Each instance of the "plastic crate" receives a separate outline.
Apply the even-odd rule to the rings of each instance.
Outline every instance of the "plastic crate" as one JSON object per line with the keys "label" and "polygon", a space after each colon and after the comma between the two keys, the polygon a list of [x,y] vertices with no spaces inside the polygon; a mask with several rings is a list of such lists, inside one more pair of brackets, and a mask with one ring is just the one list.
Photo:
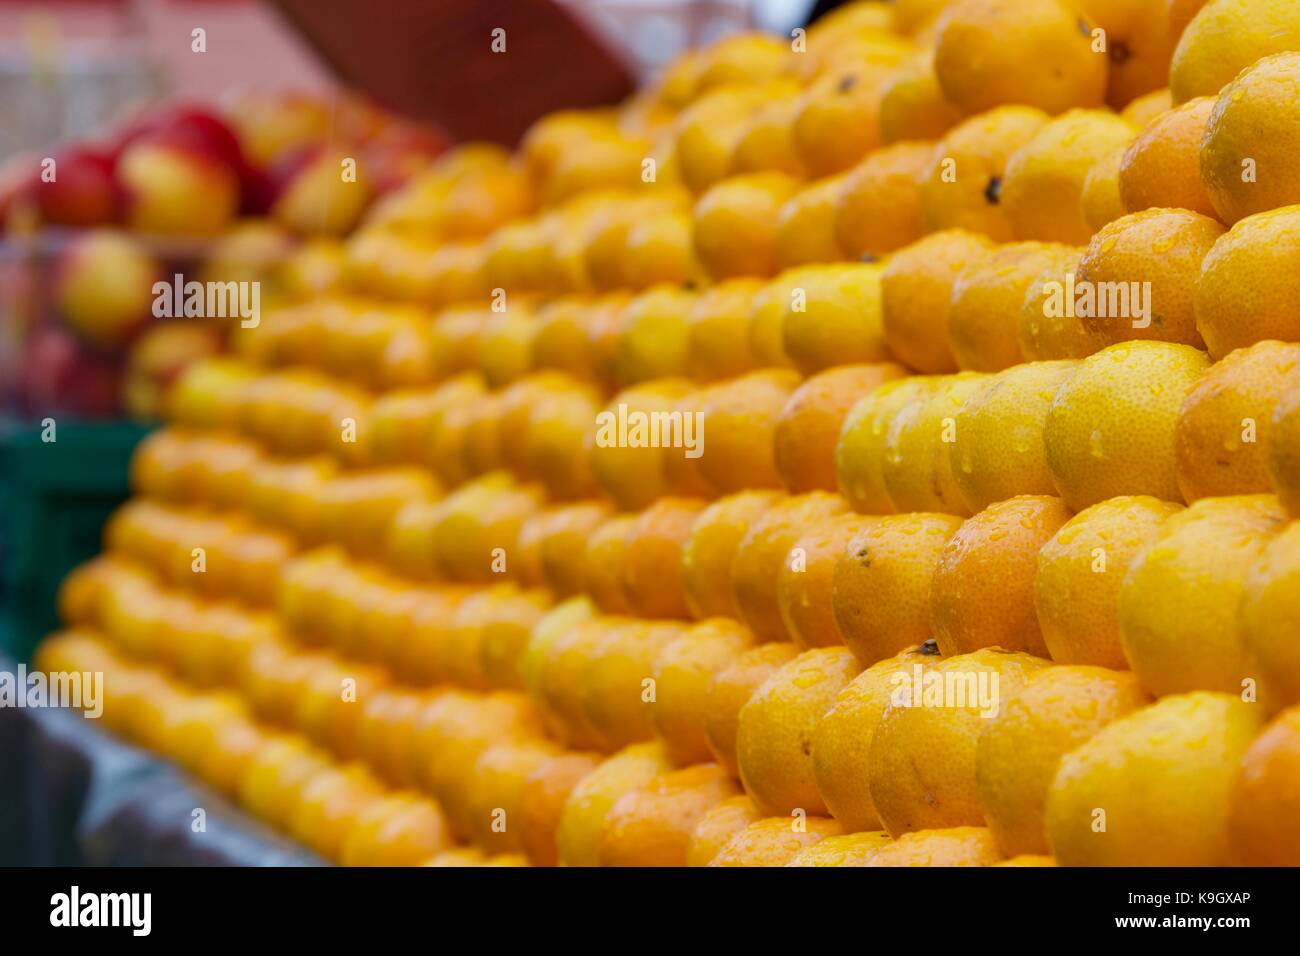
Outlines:
{"label": "plastic crate", "polygon": [[59,625],[54,602],[60,582],[71,569],[101,551],[101,529],[110,512],[128,496],[128,467],[133,450],[150,427],[126,422],[102,423],[56,422],[54,442],[44,442],[42,425],[0,420],[0,650],[25,661],[39,640]]}

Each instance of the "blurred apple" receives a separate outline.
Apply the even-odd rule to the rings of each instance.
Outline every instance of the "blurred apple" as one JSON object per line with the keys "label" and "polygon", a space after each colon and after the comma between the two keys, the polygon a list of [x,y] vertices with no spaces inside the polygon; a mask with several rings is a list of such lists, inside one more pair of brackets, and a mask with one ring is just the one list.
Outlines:
{"label": "blurred apple", "polygon": [[213,242],[199,276],[201,282],[259,282],[265,285],[273,283],[280,264],[291,255],[296,245],[294,237],[280,225],[263,219],[247,219],[238,221],[231,230]]}
{"label": "blurred apple", "polygon": [[291,93],[270,95],[255,93],[241,96],[227,110],[249,163],[256,167],[268,168],[284,157],[325,141],[331,134],[330,109],[323,101],[303,94]]}
{"label": "blurred apple", "polygon": [[47,182],[39,169],[32,172],[29,188],[42,224],[75,227],[87,227],[113,224],[118,214],[118,192],[113,173],[113,157],[106,151],[90,146],[73,146],[53,154],[53,179]]}
{"label": "blurred apple", "polygon": [[123,393],[125,407],[130,417],[147,421],[160,419],[165,409],[168,388],[192,362],[220,354],[222,341],[218,327],[200,321],[182,320],[156,324],[146,329],[132,345]]}
{"label": "blurred apple", "polygon": [[54,300],[64,320],[85,339],[98,345],[111,348],[122,344],[151,316],[154,297],[153,286],[162,278],[160,264],[134,238],[119,231],[100,229],[79,235],[63,251],[55,267],[54,282]]}
{"label": "blurred apple", "polygon": [[49,326],[37,330],[26,342],[22,362],[22,399],[29,413],[36,417],[57,413],[68,413],[90,418],[114,417],[118,409],[121,377],[119,364],[113,357],[89,352],[68,330]]}
{"label": "blurred apple", "polygon": [[[274,194],[270,212],[273,219],[299,235],[342,235],[353,227],[367,207],[373,194],[366,165],[358,160],[358,152],[316,147],[282,160],[271,172]],[[345,179],[347,159],[354,161],[355,179]]]}

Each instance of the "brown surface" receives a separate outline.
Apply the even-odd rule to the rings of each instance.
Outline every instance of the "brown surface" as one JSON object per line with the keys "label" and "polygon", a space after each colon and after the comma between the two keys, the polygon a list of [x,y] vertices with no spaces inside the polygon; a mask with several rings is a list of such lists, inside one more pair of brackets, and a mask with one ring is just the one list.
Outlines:
{"label": "brown surface", "polygon": [[[492,139],[512,146],[535,118],[555,109],[613,103],[633,90],[633,79],[623,64],[598,44],[597,40],[550,0],[382,0],[367,3],[354,0],[274,0],[275,4],[346,83],[366,91],[383,104],[408,115],[438,124],[459,139]],[[491,53],[492,32],[497,26],[506,30],[506,53]]]}

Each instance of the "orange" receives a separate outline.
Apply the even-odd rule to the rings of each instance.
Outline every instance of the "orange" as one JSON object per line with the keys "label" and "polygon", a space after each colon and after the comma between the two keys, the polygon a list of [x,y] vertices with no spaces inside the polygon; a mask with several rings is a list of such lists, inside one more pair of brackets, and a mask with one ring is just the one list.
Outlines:
{"label": "orange", "polygon": [[1180,498],[1175,469],[1175,425],[1184,397],[1209,366],[1208,355],[1187,345],[1159,342],[1125,342],[1110,346],[1085,359],[1072,376],[1059,388],[1048,413],[1043,435],[1047,463],[1066,505],[1075,510],[1117,495],[1149,495],[1169,501]]}
{"label": "orange", "polygon": [[695,297],[689,291],[665,284],[648,290],[633,298],[621,312],[614,358],[614,371],[619,384],[626,386],[649,380],[685,375],[688,339],[687,322]]}
{"label": "orange", "polygon": [[1144,0],[1078,0],[1077,5],[1097,27],[1105,30],[1105,52],[1109,60],[1107,102],[1117,110],[1138,97],[1165,85],[1177,36],[1170,35],[1170,13],[1164,0],[1149,3]]}
{"label": "orange", "polygon": [[754,356],[757,367],[764,368],[792,367],[793,363],[784,351],[784,316],[793,303],[797,288],[805,288],[804,283],[809,276],[815,276],[819,271],[817,267],[804,267],[797,269],[787,270],[758,290],[751,304],[749,327],[749,347]]}
{"label": "orange", "polygon": [[1175,433],[1176,468],[1181,492],[1187,501],[1210,496],[1227,496],[1271,491],[1268,464],[1272,415],[1286,389],[1300,382],[1300,345],[1266,341],[1232,352],[1214,366],[1189,390],[1180,413]]}
{"label": "orange", "polygon": [[693,617],[701,619],[717,615],[735,617],[740,614],[731,585],[731,564],[737,548],[752,524],[780,498],[775,491],[748,491],[725,497],[707,506],[697,517],[682,550],[682,577],[687,605]]}
{"label": "orange", "polygon": [[1300,202],[1300,184],[1289,163],[1300,143],[1295,130],[1300,115],[1296,103],[1296,73],[1300,66],[1300,53],[1291,52],[1265,57],[1246,70],[1224,88],[1208,120],[1199,155],[1199,168],[1212,203],[1222,221],[1233,224],[1245,216]]}
{"label": "orange", "polygon": [[340,858],[345,866],[413,866],[451,847],[451,838],[445,821],[436,803],[410,794],[396,794],[374,804],[363,813],[345,840]]}
{"label": "orange", "polygon": [[1036,672],[1050,665],[1040,658],[999,648],[986,648],[972,653],[944,659],[923,667],[917,663],[897,677],[887,706],[875,730],[868,758],[870,797],[885,829],[896,838],[906,832],[936,828],[984,825],[976,784],[976,754],[979,734],[988,720],[1000,714],[1002,705]]}
{"label": "orange", "polygon": [[793,131],[794,118],[801,104],[796,94],[777,98],[761,106],[746,119],[730,153],[729,172],[734,175],[770,171],[782,172],[802,179],[805,169],[794,144]]}
{"label": "orange", "polygon": [[717,761],[735,777],[739,776],[737,757],[737,737],[740,711],[757,689],[782,667],[798,655],[798,650],[792,643],[772,642],[743,651],[730,663],[717,671],[709,687],[706,703],[705,726],[709,747]]}
{"label": "orange", "polygon": [[661,284],[687,285],[697,281],[702,275],[701,267],[695,256],[693,242],[693,221],[688,211],[672,210],[633,223],[628,229],[623,246],[624,259],[622,271],[628,287],[636,289],[646,289]]}
{"label": "orange", "polygon": [[932,627],[940,649],[946,656],[967,653],[986,647],[1001,647],[1046,656],[1047,652],[1034,609],[1033,590],[1038,551],[1069,518],[1069,512],[1059,497],[1024,495],[991,505],[965,522],[948,541],[934,572],[930,601]]}
{"label": "orange", "polygon": [[557,834],[558,863],[565,866],[598,866],[606,816],[622,796],[644,785],[670,768],[661,746],[656,743],[644,743],[627,747],[599,764],[573,787],[564,805]]}
{"label": "orange", "polygon": [[878,850],[892,842],[892,838],[883,831],[853,833],[837,836],[829,836],[799,852],[786,866],[799,867],[828,866],[836,867],[865,866]]}
{"label": "orange", "polygon": [[1297,779],[1300,774],[1300,708],[1293,707],[1279,715],[1249,746],[1242,760],[1241,772],[1236,781],[1228,824],[1230,853],[1234,864],[1250,866],[1295,866],[1300,858],[1300,820],[1296,807]]}
{"label": "orange", "polygon": [[1058,865],[1053,857],[1045,855],[1023,854],[990,864],[995,867],[1054,867]]}
{"label": "orange", "polygon": [[1300,246],[1300,206],[1290,206],[1244,218],[1218,239],[1204,259],[1196,288],[1195,307],[1197,326],[1212,357],[1220,359],[1233,350],[1268,338],[1286,342],[1300,341],[1300,327],[1293,304],[1300,288],[1292,264]]}
{"label": "orange", "polygon": [[1136,554],[1158,534],[1164,520],[1181,510],[1181,506],[1146,496],[1120,496],[1091,505],[1069,519],[1038,552],[1034,586],[1034,599],[1040,629],[1051,658],[1060,663],[1128,669],[1121,643],[1118,604],[1121,584]]}
{"label": "orange", "polygon": [[920,195],[922,223],[925,232],[960,228],[983,234],[998,242],[1006,242],[1014,238],[1012,227],[1000,204],[1001,188],[1009,160],[1050,117],[1042,111],[1029,106],[1003,106],[969,118],[951,129],[934,149],[929,168],[923,176]]}
{"label": "orange", "polygon": [[1019,336],[1020,310],[1030,286],[1038,275],[1058,261],[1065,247],[1058,244],[1035,242],[1010,243],[996,247],[986,256],[978,258],[960,271],[953,280],[947,318],[947,337],[958,368],[996,373],[1024,361]]}
{"label": "orange", "polygon": [[842,177],[835,201],[834,231],[836,240],[846,257],[855,259],[878,258],[922,238],[920,186],[933,152],[933,143],[906,141],[873,151]]}
{"label": "orange", "polygon": [[550,757],[532,771],[526,779],[520,795],[516,818],[517,837],[530,863],[535,866],[556,866],[558,861],[556,839],[564,804],[577,784],[600,764],[600,759],[596,754],[573,752],[567,752]]}
{"label": "orange", "polygon": [[573,749],[596,749],[601,741],[596,729],[592,725],[583,706],[582,696],[586,675],[593,662],[593,656],[603,640],[617,628],[627,624],[628,618],[610,616],[573,616],[548,622],[553,626],[544,633],[539,625],[528,653],[533,656],[533,682],[529,684],[531,694],[538,702],[549,734]]}
{"label": "orange", "polygon": [[1077,244],[1087,242],[1092,231],[1084,216],[1081,201],[1085,181],[1093,165],[1117,148],[1127,145],[1139,131],[1128,121],[1108,111],[1075,109],[1049,120],[1008,161],[999,199],[1017,238]]}
{"label": "orange", "polygon": [[1271,713],[1300,701],[1300,663],[1293,638],[1297,591],[1296,584],[1300,576],[1300,525],[1292,521],[1272,539],[1246,576],[1244,591],[1237,615],[1237,627],[1245,644],[1247,660],[1259,684],[1259,697],[1267,712]]}
{"label": "orange", "polygon": [[[521,529],[517,546],[520,552],[533,548],[537,564],[530,572],[531,577],[525,577],[518,566],[514,569],[524,584],[547,587],[558,597],[568,597],[583,591],[585,583],[585,554],[588,540],[594,531],[604,525],[611,517],[609,505],[601,500],[552,507],[529,519]],[[522,553],[517,560],[517,564],[525,564]]]}
{"label": "orange", "polygon": [[831,603],[840,636],[865,667],[907,649],[931,639],[930,590],[935,569],[951,536],[963,525],[961,519],[950,515],[914,512],[887,516],[871,522],[849,541],[833,571]]}
{"label": "orange", "polygon": [[1122,109],[1120,114],[1140,129],[1145,127],[1157,116],[1169,110],[1173,105],[1172,96],[1167,86],[1142,95],[1132,100]]}
{"label": "orange", "polygon": [[1300,517],[1300,392],[1289,390],[1278,401],[1271,423],[1272,438],[1269,443],[1268,468],[1273,487],[1282,502],[1293,517]]}
{"label": "orange", "polygon": [[882,84],[879,117],[882,144],[893,144],[904,141],[937,139],[963,119],[963,112],[945,99],[934,70],[933,49],[924,48],[915,57],[896,69]]}
{"label": "orange", "polygon": [[713,43],[701,53],[695,79],[695,92],[697,96],[708,90],[734,83],[755,83],[778,78],[787,72],[787,48],[778,38],[759,31],[745,31],[725,37]]}
{"label": "orange", "polygon": [[890,358],[882,324],[881,297],[882,266],[874,263],[824,265],[782,274],[791,278],[781,320],[781,353],[805,375],[846,363],[880,362]]}
{"label": "orange", "polygon": [[955,481],[951,451],[956,432],[956,418],[967,400],[985,380],[983,373],[965,372],[941,377],[896,413],[886,432],[882,470],[883,479],[895,511],[931,511],[965,516],[970,513]]}
{"label": "orange", "polygon": [[650,715],[658,697],[653,678],[655,660],[664,649],[686,631],[686,626],[675,622],[654,622],[635,619],[610,628],[588,653],[578,690],[582,710],[598,744],[607,751],[653,738],[655,729]]}
{"label": "orange", "polygon": [[1198,96],[1218,93],[1241,72],[1263,57],[1300,47],[1300,11],[1286,0],[1210,0],[1187,24],[1175,49],[1168,82],[1175,102],[1183,102]]}
{"label": "orange", "polygon": [[[592,468],[601,486],[622,509],[635,510],[644,508],[666,492],[663,456],[683,453],[684,449],[663,447],[661,434],[659,446],[649,444],[655,435],[648,427],[656,421],[655,414],[671,412],[690,387],[678,379],[646,383],[619,391],[603,411],[588,436]],[[619,423],[626,423],[626,433]]]}
{"label": "orange", "polygon": [[843,513],[847,510],[840,496],[824,492],[812,492],[803,495],[786,498],[775,503],[753,523],[736,548],[731,567],[731,579],[735,602],[741,618],[761,640],[790,640],[791,636],[780,616],[777,588],[781,573],[790,551],[807,527],[814,523]]}
{"label": "orange", "polygon": [[934,385],[936,379],[919,376],[910,376],[884,383],[857,401],[845,417],[836,447],[836,469],[838,490],[856,511],[867,514],[890,514],[895,510],[886,488],[883,471],[888,429],[895,416]]}
{"label": "orange", "polygon": [[836,646],[844,643],[833,609],[832,592],[835,571],[852,540],[876,523],[878,519],[850,514],[835,516],[815,525],[795,541],[782,566],[777,584],[777,599],[782,620],[795,643],[802,648]]}
{"label": "orange", "polygon": [[764,172],[731,177],[716,184],[701,196],[694,208],[693,230],[696,255],[707,273],[715,280],[741,276],[774,276],[778,268],[778,218],[781,207],[798,191],[798,182],[786,174],[778,172]]}
{"label": "orange", "polygon": [[583,582],[586,593],[601,611],[610,614],[626,613],[628,609],[622,583],[628,533],[637,519],[635,514],[610,516],[588,535],[583,558]]}
{"label": "orange", "polygon": [[912,369],[929,374],[955,371],[957,366],[949,344],[947,332],[953,285],[961,271],[986,256],[994,245],[984,236],[957,228],[932,234],[898,251],[885,266],[880,277],[884,336],[891,352]]}
{"label": "orange", "polygon": [[1077,269],[1077,285],[1093,290],[1096,302],[1086,310],[1076,307],[1086,328],[1099,346],[1134,339],[1178,342],[1200,348],[1204,345],[1195,323],[1194,292],[1202,261],[1224,230],[1217,221],[1187,210],[1147,209],[1113,221],[1098,231],[1084,252]]}
{"label": "orange", "polygon": [[725,799],[715,805],[700,817],[691,833],[687,847],[686,865],[692,867],[707,866],[732,836],[763,817],[747,795],[740,794]]}
{"label": "orange", "polygon": [[710,618],[698,623],[663,648],[654,661],[653,673],[656,695],[650,717],[673,762],[680,766],[705,762],[711,759],[706,730],[709,689],[715,675],[728,665],[742,652],[755,644],[753,635],[739,623],[726,618]]}
{"label": "orange", "polygon": [[[1108,58],[1093,52],[1091,23],[1068,4],[1051,0],[1029,0],[1011,5],[1000,0],[960,0],[947,8],[938,25],[935,65],[936,75],[946,98],[964,110],[973,113],[1010,103],[1026,103],[1056,115],[1073,106],[1100,106],[1106,94]],[[1045,62],[1053,65],[1050,71],[1042,69]]]}
{"label": "orange", "polygon": [[787,491],[794,494],[815,490],[835,491],[836,487],[835,451],[844,419],[856,402],[886,381],[903,377],[906,370],[892,363],[839,366],[817,374],[808,379],[793,392],[777,419],[774,437],[775,462]]}
{"label": "orange", "polygon": [[525,786],[532,774],[558,754],[559,748],[549,741],[523,740],[491,745],[483,750],[469,771],[463,826],[473,841],[490,853],[516,853],[522,850],[520,822],[523,814]]}
{"label": "orange", "polygon": [[710,382],[731,378],[752,370],[759,363],[749,343],[750,313],[754,297],[762,286],[760,279],[750,277],[727,280],[710,287],[698,295],[688,318],[687,372],[695,381]]}
{"label": "orange", "polygon": [[287,823],[288,832],[298,841],[308,846],[325,859],[338,861],[343,844],[360,816],[381,799],[382,791],[372,776],[360,765],[351,765],[345,768],[324,770],[313,777],[303,788]]}
{"label": "orange", "polygon": [[835,203],[844,182],[843,174],[818,180],[805,186],[782,206],[778,216],[778,259],[783,269],[812,263],[840,261],[846,257],[839,245],[835,231]]}
{"label": "orange", "polygon": [[[799,377],[790,370],[764,370],[750,373],[717,386],[706,395],[700,410],[703,414],[698,463],[706,480],[722,494],[754,488],[778,488],[781,481],[774,462],[773,439],[778,416],[796,387]],[[678,449],[670,449],[669,453],[682,454]]]}
{"label": "orange", "polygon": [[1060,866],[1225,866],[1232,853],[1229,824],[1233,792],[1242,759],[1264,723],[1260,709],[1234,695],[1199,692],[1170,696],[1109,723],[1084,744],[1063,756],[1048,796],[1046,816],[1048,839]]}
{"label": "orange", "polygon": [[1128,148],[1121,162],[1119,181],[1120,195],[1129,213],[1151,208],[1180,208],[1214,217],[1216,212],[1201,177],[1199,162],[1199,148],[1215,104],[1214,96],[1198,98],[1173,108],[1150,121]]}
{"label": "orange", "polygon": [[812,176],[822,177],[846,170],[880,144],[879,109],[882,83],[892,70],[903,63],[911,50],[910,45],[899,42],[891,48],[877,48],[865,56],[832,66],[807,87],[796,110],[792,131],[795,148],[804,166]]}
{"label": "orange", "polygon": [[1001,860],[994,838],[989,830],[980,826],[960,826],[941,829],[929,829],[902,834],[892,843],[878,850],[864,865],[871,867],[916,866],[924,867],[990,866]]}
{"label": "orange", "polygon": [[754,693],[740,710],[736,742],[737,761],[744,786],[762,812],[773,815],[788,814],[796,810],[815,815],[825,815],[826,806],[815,784],[811,755],[811,740],[818,721],[834,701],[836,693],[861,670],[852,653],[844,646],[808,649],[770,676]]}
{"label": "orange", "polygon": [[1258,677],[1240,627],[1238,611],[1251,565],[1262,556],[1270,540],[1288,519],[1273,495],[1248,495],[1235,497],[1202,499],[1167,519],[1156,536],[1135,557],[1121,587],[1118,604],[1122,643],[1127,660],[1145,688],[1158,696],[1195,690],[1212,690],[1241,695]]}
{"label": "orange", "polygon": [[816,785],[831,814],[850,832],[879,830],[880,824],[867,784],[871,743],[873,736],[897,683],[899,674],[910,674],[914,665],[925,666],[937,659],[937,650],[930,644],[905,649],[893,657],[876,662],[844,686],[813,731],[811,742],[813,770]]}
{"label": "orange", "polygon": [[950,453],[952,474],[966,506],[974,512],[1020,494],[1052,495],[1056,489],[1045,459],[1042,430],[1052,401],[1059,387],[1072,375],[1078,363],[1066,360],[1053,362],[1031,362],[1013,366],[982,381],[958,411]]}
{"label": "orange", "polygon": [[1085,357],[1095,351],[1095,345],[1082,322],[1066,304],[1069,297],[1065,291],[1071,288],[1083,248],[1062,246],[1053,250],[1050,262],[1028,285],[1018,318],[1021,351],[1026,361],[1041,361]]}
{"label": "orange", "polygon": [[1128,213],[1119,190],[1119,177],[1122,161],[1127,149],[1128,143],[1112,150],[1093,163],[1084,179],[1080,199],[1081,212],[1090,232],[1094,233],[1108,223],[1113,221]]}
{"label": "orange", "polygon": [[996,719],[989,721],[979,736],[976,765],[976,781],[985,817],[1001,851],[1010,857],[1019,854],[1046,854],[1049,850],[1045,824],[1046,798],[1062,756],[1089,739],[1106,724],[1146,705],[1150,700],[1131,673],[1086,666],[1056,666],[1036,673],[1004,706]]}
{"label": "orange", "polygon": [[329,766],[326,757],[300,737],[285,736],[271,740],[255,756],[240,781],[238,796],[240,804],[271,825],[282,827],[287,823],[296,795],[295,790],[300,789],[312,776]]}
{"label": "orange", "polygon": [[613,805],[605,816],[598,856],[600,866],[685,866],[692,831],[703,815],[722,801],[740,793],[736,785],[716,764],[700,764],[664,774],[625,794]]}
{"label": "orange", "polygon": [[840,835],[844,832],[837,822],[827,817],[800,814],[793,817],[787,816],[765,817],[750,824],[744,829],[732,835],[707,865],[722,867],[766,867],[785,866],[805,848],[825,838]]}
{"label": "orange", "polygon": [[685,619],[690,616],[682,574],[682,553],[695,521],[704,507],[704,502],[692,499],[668,497],[660,499],[642,512],[628,529],[624,543],[622,579],[624,596],[632,612],[640,617]]}

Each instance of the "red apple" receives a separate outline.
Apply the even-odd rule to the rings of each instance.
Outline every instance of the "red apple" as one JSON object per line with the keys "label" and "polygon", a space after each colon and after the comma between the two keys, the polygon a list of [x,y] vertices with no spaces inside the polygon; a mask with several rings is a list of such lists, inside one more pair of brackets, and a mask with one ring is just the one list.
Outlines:
{"label": "red apple", "polygon": [[186,141],[170,139],[165,133],[151,133],[140,137],[124,149],[117,162],[117,177],[123,192],[126,224],[136,231],[163,236],[212,236],[220,233],[233,221],[240,207],[240,185],[237,173],[219,153],[202,151]]}
{"label": "red apple", "polygon": [[90,352],[68,331],[51,325],[34,332],[24,347],[22,398],[28,412],[38,418],[59,413],[71,414],[91,418],[115,417],[119,404],[121,377],[119,363],[113,357]]}
{"label": "red apple", "polygon": [[[273,197],[269,211],[273,219],[299,235],[341,235],[347,233],[358,221],[373,196],[369,175],[358,149],[329,149],[315,147],[286,158],[271,170]],[[347,158],[355,161],[355,181],[344,180],[344,162]]]}
{"label": "red apple", "polygon": [[113,158],[108,152],[94,147],[82,145],[61,150],[53,155],[52,180],[46,181],[44,168],[33,169],[28,189],[35,202],[41,224],[75,227],[87,227],[113,224],[118,214],[118,194],[113,172]]}
{"label": "red apple", "polygon": [[163,277],[157,260],[132,237],[116,230],[95,230],[79,236],[64,250],[55,268],[54,289],[55,302],[64,320],[85,339],[100,346],[112,348],[126,341],[151,315],[155,294],[152,287]]}
{"label": "red apple", "polygon": [[228,108],[228,115],[250,164],[256,168],[268,169],[289,155],[323,142],[331,135],[331,110],[321,99],[298,93],[286,93],[271,95],[254,93],[241,96]]}

